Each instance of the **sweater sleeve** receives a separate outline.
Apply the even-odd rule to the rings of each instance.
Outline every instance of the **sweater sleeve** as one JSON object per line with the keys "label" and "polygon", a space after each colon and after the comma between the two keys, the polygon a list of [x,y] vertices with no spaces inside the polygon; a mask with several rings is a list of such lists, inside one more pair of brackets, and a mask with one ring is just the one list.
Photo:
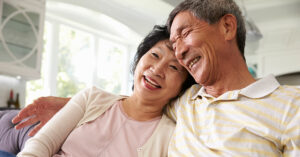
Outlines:
{"label": "sweater sleeve", "polygon": [[84,115],[86,108],[89,96],[91,90],[90,88],[82,91],[75,95],[66,105],[66,106],[61,109],[36,135],[27,141],[23,150],[16,156],[21,157],[48,157],[52,156],[58,152],[65,140],[73,129],[75,128]]}

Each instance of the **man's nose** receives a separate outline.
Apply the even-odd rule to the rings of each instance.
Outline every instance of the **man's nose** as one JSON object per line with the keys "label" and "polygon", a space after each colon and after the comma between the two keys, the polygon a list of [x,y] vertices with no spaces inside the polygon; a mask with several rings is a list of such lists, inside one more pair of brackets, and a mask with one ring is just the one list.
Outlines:
{"label": "man's nose", "polygon": [[175,49],[174,47],[175,53],[175,55],[178,60],[180,60],[184,59],[185,56],[188,50],[188,48],[186,44],[184,44],[184,42],[180,39],[178,39],[175,44]]}

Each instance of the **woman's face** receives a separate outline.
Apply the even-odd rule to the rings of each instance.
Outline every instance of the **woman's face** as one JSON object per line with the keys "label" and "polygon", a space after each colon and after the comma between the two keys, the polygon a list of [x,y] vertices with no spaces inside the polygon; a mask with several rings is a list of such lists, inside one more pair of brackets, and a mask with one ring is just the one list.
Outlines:
{"label": "woman's face", "polygon": [[176,59],[174,51],[172,49],[168,40],[162,40],[155,45],[142,57],[137,65],[134,76],[134,94],[138,95],[144,99],[165,104],[172,98],[176,97],[179,93],[181,89],[182,84],[186,79],[188,74],[186,70],[180,65]]}

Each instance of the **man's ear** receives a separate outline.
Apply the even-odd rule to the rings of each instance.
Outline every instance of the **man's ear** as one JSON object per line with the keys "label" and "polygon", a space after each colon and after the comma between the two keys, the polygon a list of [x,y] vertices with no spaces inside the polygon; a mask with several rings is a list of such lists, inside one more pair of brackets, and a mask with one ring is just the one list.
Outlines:
{"label": "man's ear", "polygon": [[237,30],[237,24],[236,17],[234,15],[230,14],[228,14],[224,15],[221,19],[220,18],[219,25],[221,29],[221,31],[224,35],[225,40],[231,40],[235,39]]}

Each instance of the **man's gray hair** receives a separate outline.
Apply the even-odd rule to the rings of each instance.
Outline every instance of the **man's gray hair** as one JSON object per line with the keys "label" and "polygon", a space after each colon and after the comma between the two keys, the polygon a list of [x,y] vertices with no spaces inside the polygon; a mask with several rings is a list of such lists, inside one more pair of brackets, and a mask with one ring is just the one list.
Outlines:
{"label": "man's gray hair", "polygon": [[246,31],[243,17],[241,12],[237,4],[232,0],[186,0],[181,3],[171,12],[167,21],[167,24],[169,32],[173,21],[176,15],[180,12],[186,11],[190,11],[193,15],[199,19],[204,21],[210,24],[213,24],[219,21],[223,16],[227,14],[231,14],[235,16],[237,20],[237,44],[242,56],[245,60],[244,52],[246,36]]}

